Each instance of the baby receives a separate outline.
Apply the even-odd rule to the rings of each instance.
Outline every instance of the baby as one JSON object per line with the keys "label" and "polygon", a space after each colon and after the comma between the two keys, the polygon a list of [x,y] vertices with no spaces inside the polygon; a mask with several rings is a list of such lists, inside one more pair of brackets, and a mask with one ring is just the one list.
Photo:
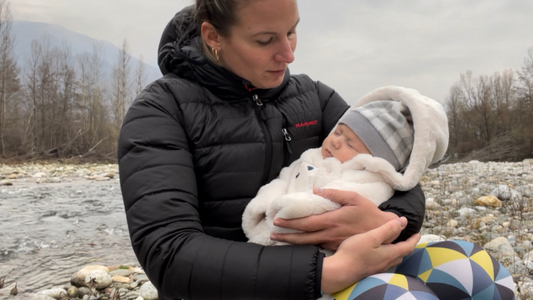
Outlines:
{"label": "baby", "polygon": [[300,158],[282,170],[278,178],[262,187],[255,198],[250,201],[243,214],[243,229],[250,242],[266,245],[280,245],[285,243],[270,240],[270,233],[290,233],[296,231],[272,225],[275,218],[299,218],[334,210],[340,208],[338,204],[313,193],[314,187],[355,191],[378,205],[390,198],[396,190],[408,190],[414,187],[428,167],[442,158],[448,146],[448,122],[443,106],[436,101],[421,95],[416,90],[390,86],[378,89],[368,94],[361,99],[343,115],[334,129],[326,138],[320,148],[310,149],[303,153]]}

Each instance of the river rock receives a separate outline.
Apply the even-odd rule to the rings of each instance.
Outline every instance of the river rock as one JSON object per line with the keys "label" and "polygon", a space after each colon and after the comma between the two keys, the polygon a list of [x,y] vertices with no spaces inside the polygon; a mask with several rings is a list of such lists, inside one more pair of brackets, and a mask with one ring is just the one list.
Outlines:
{"label": "river rock", "polygon": [[78,289],[79,295],[79,297],[84,298],[85,296],[89,296],[93,294],[92,293],[91,290],[87,287],[81,287]]}
{"label": "river rock", "polygon": [[516,191],[520,193],[522,197],[532,198],[533,196],[533,189],[531,186],[525,185],[521,185],[516,188]]}
{"label": "river rock", "polygon": [[57,288],[52,288],[54,289],[50,289],[42,291],[37,293],[37,295],[41,295],[49,297],[56,299],[60,299],[61,292],[62,293],[66,295],[67,295],[67,291],[65,289]]}
{"label": "river rock", "polygon": [[425,243],[443,241],[447,240],[446,239],[445,237],[432,234],[426,234],[422,235],[418,243],[418,244]]}
{"label": "river rock", "polygon": [[509,200],[511,197],[511,189],[509,186],[505,185],[498,185],[495,189],[490,192],[490,195],[492,195],[502,200]]}
{"label": "river rock", "polygon": [[516,254],[512,246],[507,239],[508,238],[502,237],[497,237],[484,245],[483,247],[497,259],[501,259],[503,257],[512,257],[516,255]]}
{"label": "river rock", "polygon": [[76,298],[80,295],[78,287],[72,286],[67,289],[67,296],[70,298]]}
{"label": "river rock", "polygon": [[102,270],[106,272],[107,274],[109,271],[108,267],[97,265],[90,265],[83,268],[77,272],[73,274],[70,281],[72,285],[73,285],[77,287],[87,287],[85,280],[88,274],[93,271],[96,270]]}
{"label": "river rock", "polygon": [[93,279],[96,281],[96,285],[93,287],[97,289],[97,290],[104,289],[111,285],[112,283],[112,278],[109,274],[109,273],[103,270],[94,270],[90,272],[89,272],[86,277],[85,279],[85,283],[88,287],[88,283]]}
{"label": "river rock", "polygon": [[501,201],[496,197],[492,195],[488,195],[490,196],[484,196],[479,198],[475,200],[474,205],[477,205],[489,207],[501,207],[502,205]]}
{"label": "river rock", "polygon": [[524,255],[524,264],[526,265],[527,269],[533,272],[533,251],[531,251]]}
{"label": "river rock", "polygon": [[434,198],[428,198],[426,201],[426,209],[429,210],[439,210],[441,207],[441,205],[434,201]]}
{"label": "river rock", "polygon": [[139,290],[139,295],[145,300],[157,300],[158,298],[158,293],[156,289],[152,283],[151,282],[147,282],[143,284]]}
{"label": "river rock", "polygon": [[56,300],[55,298],[45,295],[39,294],[34,295],[31,299],[32,300]]}
{"label": "river rock", "polygon": [[111,271],[108,273],[112,276],[121,276],[126,277],[133,273],[132,272],[130,269],[117,269],[112,271]]}
{"label": "river rock", "polygon": [[469,216],[474,216],[476,214],[476,210],[467,207],[463,207],[456,212],[458,212],[460,216],[464,217]]}
{"label": "river rock", "polygon": [[112,276],[112,281],[115,282],[124,283],[129,284],[131,281],[129,277],[121,276]]}
{"label": "river rock", "polygon": [[448,220],[447,227],[449,227],[453,228],[457,227],[458,223],[459,222],[453,219],[449,221]]}

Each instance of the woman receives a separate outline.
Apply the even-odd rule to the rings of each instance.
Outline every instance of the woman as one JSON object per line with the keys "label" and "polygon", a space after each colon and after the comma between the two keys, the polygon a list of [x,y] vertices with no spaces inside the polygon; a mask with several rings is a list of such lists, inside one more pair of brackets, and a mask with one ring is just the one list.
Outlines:
{"label": "woman", "polygon": [[[307,231],[305,233],[271,236],[276,240],[305,245],[268,247],[247,243],[241,228],[241,214],[262,185],[277,177],[282,167],[287,166],[309,148],[318,147],[348,107],[345,101],[331,88],[304,75],[290,76],[287,66],[293,61],[299,17],[296,0],[197,0],[195,6],[186,8],[177,14],[164,31],[159,48],[159,65],[165,76],[147,87],[129,109],[121,131],[118,150],[121,185],[133,248],[141,264],[159,292],[161,299],[317,299],[323,293],[334,293],[368,275],[384,270],[400,262],[402,257],[412,252],[416,243],[424,212],[424,195],[419,187],[405,193],[398,193],[378,209],[371,202],[352,193],[322,191],[326,197],[343,205],[340,210],[297,220],[277,220],[279,226]],[[318,252],[317,244],[336,251],[335,255],[325,258]],[[396,238],[407,241],[390,244]]]}

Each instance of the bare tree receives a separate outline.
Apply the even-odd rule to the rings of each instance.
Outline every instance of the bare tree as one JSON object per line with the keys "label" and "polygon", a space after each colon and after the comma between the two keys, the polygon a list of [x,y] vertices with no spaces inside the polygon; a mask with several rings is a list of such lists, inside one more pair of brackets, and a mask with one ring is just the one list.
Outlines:
{"label": "bare tree", "polygon": [[[139,94],[143,89],[145,85],[146,77],[145,67],[144,60],[143,56],[141,55],[139,59],[139,62],[136,70],[135,77],[135,84],[136,88],[135,90],[135,94]],[[132,104],[128,103],[128,106]]]}
{"label": "bare tree", "polygon": [[52,146],[57,152],[58,157],[64,154],[71,154],[72,150],[71,148],[75,140],[79,137],[78,130],[79,125],[73,119],[73,110],[76,103],[76,97],[77,85],[75,63],[70,45],[64,40],[62,48],[56,50],[56,57],[54,67],[54,72],[56,75],[57,87],[56,100],[57,104],[53,113],[55,117],[55,123],[52,124],[54,133]]}
{"label": "bare tree", "polygon": [[43,58],[43,47],[38,41],[34,40],[31,44],[30,55],[26,64],[28,69],[27,69],[25,77],[25,100],[27,116],[24,118],[26,121],[25,126],[25,132],[23,138],[23,146],[27,152],[34,152],[38,146],[37,135],[37,126],[39,95],[39,67]]}
{"label": "bare tree", "polygon": [[[11,32],[12,18],[9,1],[4,0],[0,0],[0,148],[2,157],[6,158],[6,141],[5,139],[9,129],[17,127],[8,125],[13,122],[15,116],[13,112],[17,111],[15,98],[20,88],[19,75],[19,71],[13,51],[14,47],[14,37]],[[11,122],[7,121],[11,116]]]}
{"label": "bare tree", "polygon": [[86,53],[80,57],[80,89],[78,105],[79,109],[79,114],[78,118],[82,124],[81,135],[81,141],[79,147],[80,155],[86,154],[97,145],[109,137],[108,127],[108,114],[105,108],[104,99],[105,90],[103,86],[102,57],[102,44],[94,44],[92,53]]}
{"label": "bare tree", "polygon": [[463,123],[462,111],[464,110],[461,95],[460,88],[458,84],[454,84],[450,89],[449,95],[447,95],[446,100],[446,109],[448,118],[449,130],[449,148],[451,152],[456,153],[457,151],[458,145],[461,140],[464,129],[462,125]]}
{"label": "bare tree", "polygon": [[116,64],[113,70],[113,89],[112,105],[114,117],[114,125],[117,135],[125,115],[126,105],[130,100],[131,95],[130,86],[130,62],[129,47],[126,39],[124,40],[121,48],[119,51]]}
{"label": "bare tree", "polygon": [[518,131],[523,140],[523,144],[526,145],[527,153],[526,153],[530,158],[533,154],[533,131],[530,129],[533,128],[533,48],[529,48],[527,56],[524,60],[524,64],[518,74],[517,101],[516,108],[518,121],[521,126],[521,130]]}

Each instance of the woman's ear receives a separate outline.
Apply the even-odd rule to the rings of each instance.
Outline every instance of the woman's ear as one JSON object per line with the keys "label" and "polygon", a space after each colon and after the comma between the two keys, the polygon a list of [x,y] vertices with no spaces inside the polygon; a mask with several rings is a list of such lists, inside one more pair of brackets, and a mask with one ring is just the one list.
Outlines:
{"label": "woman's ear", "polygon": [[201,35],[206,44],[212,49],[219,50],[220,50],[221,42],[221,37],[213,25],[208,22],[203,22],[201,26]]}

